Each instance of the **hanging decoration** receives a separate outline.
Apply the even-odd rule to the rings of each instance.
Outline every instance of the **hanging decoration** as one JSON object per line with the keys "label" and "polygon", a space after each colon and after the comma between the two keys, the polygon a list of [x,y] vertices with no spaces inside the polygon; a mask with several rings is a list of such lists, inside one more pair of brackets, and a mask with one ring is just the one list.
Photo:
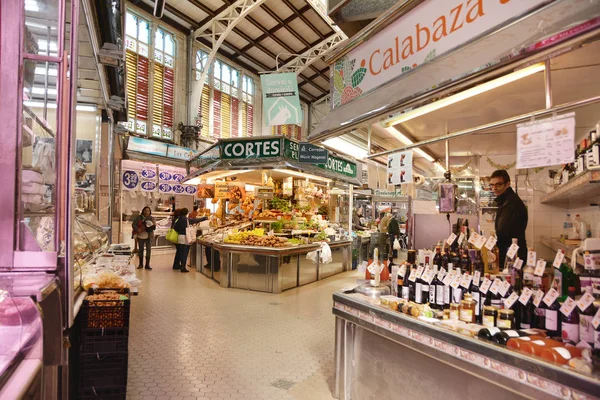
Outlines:
{"label": "hanging decoration", "polygon": [[498,164],[496,163],[488,157],[486,157],[488,163],[493,167],[498,170],[508,170],[514,168],[516,165],[516,161],[512,163],[504,165]]}
{"label": "hanging decoration", "polygon": [[536,174],[537,174],[545,169],[545,167],[535,167],[537,168],[533,168],[533,172]]}
{"label": "hanging decoration", "polygon": [[450,167],[450,171],[454,174],[459,173],[464,171],[470,167],[473,161],[473,158],[471,158],[468,162],[461,166],[455,167]]}

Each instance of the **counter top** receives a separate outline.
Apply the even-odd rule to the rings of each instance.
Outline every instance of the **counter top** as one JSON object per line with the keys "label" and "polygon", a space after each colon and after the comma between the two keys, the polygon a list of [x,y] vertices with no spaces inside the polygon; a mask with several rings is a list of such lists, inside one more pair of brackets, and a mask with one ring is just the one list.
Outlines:
{"label": "counter top", "polygon": [[447,330],[395,311],[379,306],[372,305],[352,295],[348,295],[341,291],[333,294],[333,314],[339,317],[345,319],[388,339],[407,345],[432,357],[439,358],[444,357],[448,362],[457,361],[465,362],[476,368],[476,372],[501,375],[505,379],[513,380],[543,392],[550,396],[562,398],[589,399],[595,398],[600,392],[600,381],[598,376],[587,375],[543,361],[534,357],[509,350],[505,347],[477,338],[473,338]]}
{"label": "counter top", "polygon": [[[213,247],[218,250],[226,250],[238,252],[249,252],[262,254],[283,255],[298,253],[304,253],[320,249],[321,245],[319,244],[313,244],[289,246],[276,248],[277,247],[270,247],[252,246],[223,243],[217,243],[200,239],[196,242],[198,243],[207,246]],[[338,247],[352,244],[352,241],[339,241],[337,242],[329,243],[330,247]]]}

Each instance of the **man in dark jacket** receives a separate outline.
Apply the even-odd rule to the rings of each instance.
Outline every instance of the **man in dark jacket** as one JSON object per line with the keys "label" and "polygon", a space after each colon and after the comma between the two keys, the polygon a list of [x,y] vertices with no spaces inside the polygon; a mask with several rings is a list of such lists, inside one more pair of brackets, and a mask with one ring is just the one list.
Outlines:
{"label": "man in dark jacket", "polygon": [[498,238],[497,244],[500,255],[499,259],[500,263],[500,270],[504,268],[507,252],[512,243],[513,238],[518,239],[518,247],[519,245],[518,257],[523,260],[527,259],[526,231],[528,220],[528,212],[523,202],[510,186],[510,177],[506,170],[498,170],[492,173],[490,181],[490,188],[496,197],[496,203],[498,207],[495,223],[496,234]]}

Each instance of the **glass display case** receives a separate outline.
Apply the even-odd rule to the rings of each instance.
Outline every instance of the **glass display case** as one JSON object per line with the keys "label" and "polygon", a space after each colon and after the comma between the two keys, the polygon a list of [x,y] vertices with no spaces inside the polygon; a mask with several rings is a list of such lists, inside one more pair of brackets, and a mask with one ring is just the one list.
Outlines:
{"label": "glass display case", "polygon": [[88,263],[95,259],[96,256],[107,251],[109,243],[108,236],[100,224],[94,213],[85,213],[76,215],[74,226],[74,274],[75,272],[73,283],[75,291],[81,286],[82,278],[82,268]]}

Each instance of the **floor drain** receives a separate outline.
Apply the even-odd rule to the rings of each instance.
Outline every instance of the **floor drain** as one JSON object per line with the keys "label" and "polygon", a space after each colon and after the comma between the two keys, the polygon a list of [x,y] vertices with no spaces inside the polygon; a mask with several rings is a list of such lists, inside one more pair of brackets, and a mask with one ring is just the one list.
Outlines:
{"label": "floor drain", "polygon": [[276,306],[283,304],[284,303],[276,302],[271,302],[267,304],[271,305]]}
{"label": "floor drain", "polygon": [[290,381],[282,379],[279,379],[271,384],[271,386],[281,389],[285,390],[289,390],[294,384],[295,386],[295,382]]}

